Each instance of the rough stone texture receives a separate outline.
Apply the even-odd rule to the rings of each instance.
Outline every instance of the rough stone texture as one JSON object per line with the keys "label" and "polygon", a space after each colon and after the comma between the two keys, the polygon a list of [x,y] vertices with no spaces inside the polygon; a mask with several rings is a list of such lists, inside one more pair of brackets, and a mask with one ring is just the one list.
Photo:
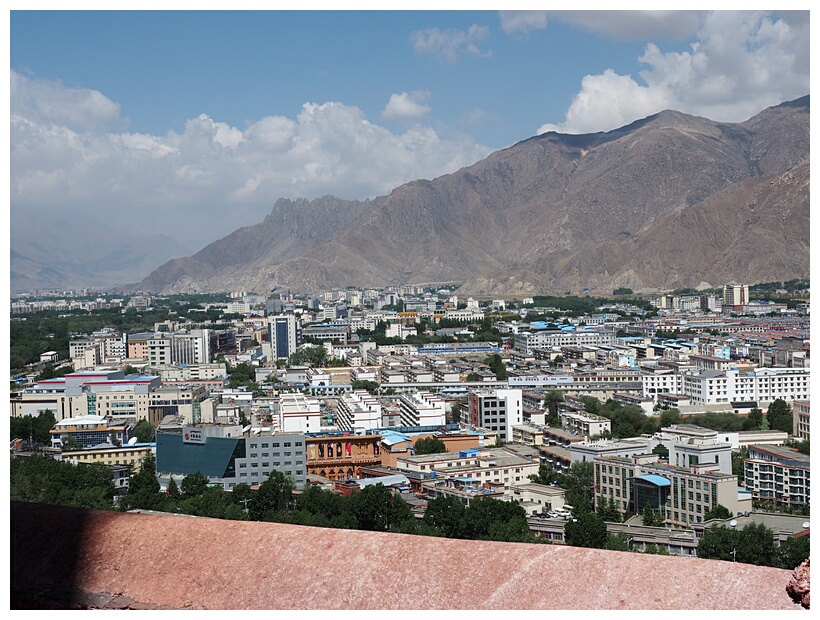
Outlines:
{"label": "rough stone texture", "polygon": [[792,577],[786,590],[793,599],[800,602],[802,606],[808,609],[810,606],[810,557],[795,569]]}
{"label": "rough stone texture", "polygon": [[11,600],[13,609],[127,608],[132,609],[736,609],[802,609],[786,593],[791,571],[728,562],[625,553],[557,546],[455,540],[394,534],[312,528],[271,523],[241,522],[147,514],[128,514],[11,502]]}

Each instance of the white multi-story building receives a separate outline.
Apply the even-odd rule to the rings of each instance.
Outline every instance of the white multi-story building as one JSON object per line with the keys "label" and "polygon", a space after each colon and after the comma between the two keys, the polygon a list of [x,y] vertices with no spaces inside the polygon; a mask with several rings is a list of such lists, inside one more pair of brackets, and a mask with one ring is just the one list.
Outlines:
{"label": "white multi-story building", "polygon": [[447,404],[445,400],[438,396],[426,390],[402,395],[399,399],[399,405],[401,413],[401,423],[405,426],[442,426],[446,424],[446,416]]}
{"label": "white multi-story building", "polygon": [[605,432],[611,432],[611,420],[602,416],[585,412],[564,411],[559,413],[563,429],[579,435],[583,435],[588,439],[598,436]]}
{"label": "white multi-story building", "polygon": [[754,401],[763,404],[779,399],[789,402],[810,399],[810,368],[759,368],[752,371],[740,371],[736,370],[716,371],[710,370],[685,374],[682,383],[682,394],[690,396],[693,405]]}
{"label": "white multi-story building", "polygon": [[365,390],[356,390],[342,395],[337,402],[337,409],[336,424],[341,430],[350,431],[369,430],[382,427],[382,404]]}
{"label": "white multi-story building", "polygon": [[598,346],[603,345],[615,345],[616,332],[604,330],[600,331],[590,330],[543,330],[532,332],[522,332],[514,335],[515,349],[531,355],[535,349],[546,349],[568,345]]}
{"label": "white multi-story building", "polygon": [[523,409],[522,404],[523,398],[521,389],[502,389],[482,389],[471,392],[468,396],[468,408],[461,414],[467,419],[461,419],[464,423],[477,427],[482,427],[497,432],[501,441],[511,441],[513,434],[512,427],[523,423]]}
{"label": "white multi-story building", "polygon": [[279,395],[278,410],[280,423],[279,428],[284,432],[289,433],[293,432],[298,433],[319,432],[321,425],[321,408],[320,403],[317,399],[306,396],[301,393],[284,393]]}

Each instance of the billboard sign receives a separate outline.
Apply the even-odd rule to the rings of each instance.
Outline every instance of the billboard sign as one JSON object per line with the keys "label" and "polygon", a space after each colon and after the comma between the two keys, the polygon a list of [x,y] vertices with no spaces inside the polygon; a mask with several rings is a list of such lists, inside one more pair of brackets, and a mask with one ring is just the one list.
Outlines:
{"label": "billboard sign", "polygon": [[198,429],[194,427],[183,427],[182,431],[183,437],[183,443],[205,444],[205,436],[201,429]]}

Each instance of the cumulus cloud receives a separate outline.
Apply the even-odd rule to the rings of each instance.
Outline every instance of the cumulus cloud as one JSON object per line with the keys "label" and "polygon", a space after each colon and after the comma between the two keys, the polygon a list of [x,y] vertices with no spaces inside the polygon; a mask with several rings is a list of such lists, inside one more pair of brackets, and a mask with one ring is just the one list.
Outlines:
{"label": "cumulus cloud", "polygon": [[532,30],[538,30],[545,29],[547,25],[547,15],[548,11],[500,11],[499,16],[502,29],[507,35],[525,34]]}
{"label": "cumulus cloud", "polygon": [[413,32],[410,38],[416,53],[434,55],[450,63],[455,63],[463,52],[479,57],[491,57],[492,51],[482,52],[476,43],[489,36],[489,27],[472,24],[466,32],[453,29],[441,30],[437,28],[431,28]]}
{"label": "cumulus cloud", "polygon": [[557,131],[567,133],[583,133],[610,130],[665,109],[672,109],[725,122],[739,122],[747,119],[766,107],[809,94],[809,16],[790,15],[788,21],[763,12],[739,12],[717,11],[707,15],[690,49],[684,52],[665,52],[655,43],[648,43],[639,61],[647,67],[639,72],[638,79],[628,75],[619,75],[610,69],[601,74],[585,76],[561,124],[543,124],[537,132]]}
{"label": "cumulus cloud", "polygon": [[87,89],[67,88],[58,82],[42,80],[32,80],[12,70],[10,88],[11,112],[12,116],[22,117],[43,125],[55,125],[75,130],[99,130],[109,128],[115,123],[121,123],[120,106],[96,90]]}
{"label": "cumulus cloud", "polygon": [[[305,103],[295,118],[269,115],[241,129],[203,114],[186,122],[182,131],[153,135],[111,129],[120,126],[119,106],[101,95],[81,97],[75,90],[12,74],[12,98],[10,184],[12,225],[29,210],[72,213],[72,217],[92,217],[109,226],[166,232],[202,245],[242,226],[261,221],[278,198],[314,198],[328,194],[350,199],[362,199],[388,193],[395,187],[414,178],[431,178],[454,171],[489,155],[490,149],[464,139],[445,139],[431,128],[416,126],[400,134],[370,122],[359,108],[337,102]],[[87,101],[70,114],[57,112],[61,100]]]}
{"label": "cumulus cloud", "polygon": [[381,115],[385,119],[416,119],[421,118],[429,114],[432,109],[424,103],[430,96],[429,91],[414,91],[412,92],[403,92],[399,94],[391,94],[389,101]]}

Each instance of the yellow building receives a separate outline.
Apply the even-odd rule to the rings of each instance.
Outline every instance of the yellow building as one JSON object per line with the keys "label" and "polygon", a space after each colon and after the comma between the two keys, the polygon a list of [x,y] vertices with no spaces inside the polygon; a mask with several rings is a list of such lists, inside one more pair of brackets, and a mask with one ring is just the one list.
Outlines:
{"label": "yellow building", "polygon": [[62,460],[76,464],[84,464],[101,463],[107,465],[125,465],[130,467],[133,473],[138,472],[146,456],[152,452],[152,447],[148,445],[132,446],[126,445],[120,447],[66,451],[62,453]]}

